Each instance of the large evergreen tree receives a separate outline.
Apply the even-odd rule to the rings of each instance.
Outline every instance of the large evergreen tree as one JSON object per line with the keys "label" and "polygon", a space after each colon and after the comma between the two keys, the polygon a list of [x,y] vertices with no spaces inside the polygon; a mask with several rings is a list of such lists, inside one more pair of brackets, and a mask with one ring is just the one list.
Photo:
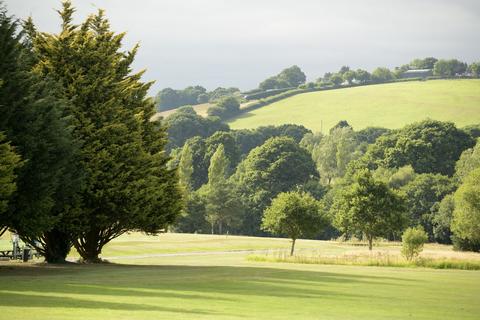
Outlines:
{"label": "large evergreen tree", "polygon": [[100,9],[97,15],[90,15],[80,26],[72,23],[74,9],[69,1],[65,1],[61,10],[62,26],[59,34],[37,33],[33,40],[33,47],[38,59],[36,69],[41,75],[51,77],[62,84],[63,94],[70,102],[71,106],[68,110],[75,126],[74,136],[83,142],[81,160],[86,172],[86,188],[82,195],[83,199],[82,214],[85,220],[75,247],[86,261],[97,261],[103,246],[111,240],[127,231],[136,230],[152,233],[160,232],[173,222],[181,208],[181,197],[175,170],[166,169],[168,158],[163,150],[167,141],[165,128],[155,121],[149,121],[155,112],[153,100],[146,97],[151,83],[141,83],[142,72],[132,73],[131,66],[138,47],[128,52],[121,51],[124,34],[116,34],[110,30],[109,23]]}
{"label": "large evergreen tree", "polygon": [[[19,30],[19,24],[2,10],[0,14],[0,80],[1,84],[0,89],[0,127],[24,162],[18,173],[16,188],[7,211],[2,218],[2,223],[21,235],[23,240],[35,246],[46,258],[48,262],[63,262],[71,246],[71,229],[77,225],[78,192],[82,185],[81,180],[82,175],[79,170],[75,156],[78,144],[73,140],[68,122],[64,117],[66,102],[59,97],[56,83],[47,77],[42,77],[31,70],[35,60],[31,50],[31,44]],[[31,30],[31,26],[26,26]]]}
{"label": "large evergreen tree", "polygon": [[9,201],[12,194],[16,189],[16,181],[15,183],[16,176],[15,171],[21,164],[19,155],[15,153],[12,147],[9,143],[4,141],[5,137],[0,131],[0,236],[6,231],[8,227],[3,219],[4,215],[8,208]]}

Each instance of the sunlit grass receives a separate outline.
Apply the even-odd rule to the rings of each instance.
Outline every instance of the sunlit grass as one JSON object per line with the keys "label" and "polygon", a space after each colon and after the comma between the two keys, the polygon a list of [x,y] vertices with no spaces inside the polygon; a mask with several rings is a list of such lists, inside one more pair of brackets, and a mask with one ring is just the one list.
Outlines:
{"label": "sunlit grass", "polygon": [[[114,240],[105,249],[105,257],[115,254],[120,258],[107,264],[95,265],[70,264],[61,266],[15,262],[0,262],[0,319],[46,319],[50,320],[77,319],[101,320],[106,319],[267,319],[405,319],[477,319],[480,312],[480,306],[477,302],[480,294],[480,277],[478,271],[451,270],[439,270],[424,268],[396,268],[247,261],[248,253],[228,253],[233,248],[252,249],[259,248],[269,250],[270,254],[289,251],[290,239],[185,234],[164,234],[150,237],[134,232]],[[305,240],[297,240],[298,254],[334,256],[364,254],[367,250],[363,243]],[[449,246],[426,244],[424,256],[464,257],[475,259],[480,254],[456,252]],[[193,252],[203,249],[204,254],[179,256],[168,255],[131,259],[131,253],[142,254],[149,252]],[[387,252],[394,256],[400,249],[399,243],[377,242],[374,252]]]}
{"label": "sunlit grass", "polygon": [[347,120],[356,130],[371,126],[377,126],[389,128],[399,128],[416,121],[420,121],[428,118],[443,121],[451,121],[461,127],[466,125],[480,123],[480,80],[432,80],[375,85],[307,93],[294,96],[241,115],[228,122],[233,129],[250,128],[267,125],[278,125],[288,123],[301,124],[314,131],[321,131],[326,132],[341,120]]}
{"label": "sunlit grass", "polygon": [[357,266],[397,267],[420,267],[438,269],[480,270],[480,259],[475,259],[443,257],[419,257],[410,261],[397,254],[386,253],[380,251],[369,253],[345,254],[334,256],[310,255],[295,255],[291,256],[285,252],[274,252],[274,253],[250,255],[246,259],[250,261],[265,262],[289,263],[310,264],[344,265]]}

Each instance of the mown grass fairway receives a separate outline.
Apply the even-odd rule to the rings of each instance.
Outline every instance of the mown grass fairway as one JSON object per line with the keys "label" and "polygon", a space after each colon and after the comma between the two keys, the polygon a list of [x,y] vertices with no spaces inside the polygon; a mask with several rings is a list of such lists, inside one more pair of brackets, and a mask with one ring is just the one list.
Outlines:
{"label": "mown grass fairway", "polygon": [[[221,319],[432,319],[477,319],[480,312],[478,297],[480,293],[480,272],[474,271],[397,268],[265,263],[247,261],[244,253],[219,253],[230,249],[288,248],[288,239],[262,239],[258,238],[171,234],[149,237],[134,234],[120,238],[108,247],[106,253],[117,255],[116,264],[51,266],[30,264],[22,265],[6,262],[0,263],[0,319]],[[298,249],[313,249],[334,254],[351,250],[366,250],[362,247],[319,241],[298,241]],[[142,254],[145,242],[150,243],[150,252],[163,252],[159,249],[166,246],[171,254],[176,245],[179,252],[205,251],[202,255],[168,256],[155,256],[133,260],[131,248],[136,247],[135,254]],[[427,250],[452,254],[450,246],[427,246]],[[398,250],[398,246],[385,245],[377,248]]]}
{"label": "mown grass fairway", "polygon": [[377,126],[389,128],[399,128],[416,121],[420,121],[427,118],[444,121],[451,121],[461,127],[466,125],[480,123],[480,80],[432,80],[428,81],[420,81],[366,86],[308,93],[298,95],[241,115],[228,123],[233,129],[252,128],[267,125],[278,125],[287,123],[300,124],[314,131],[319,131],[323,128],[324,133],[341,120],[347,120],[356,130],[371,126]]}

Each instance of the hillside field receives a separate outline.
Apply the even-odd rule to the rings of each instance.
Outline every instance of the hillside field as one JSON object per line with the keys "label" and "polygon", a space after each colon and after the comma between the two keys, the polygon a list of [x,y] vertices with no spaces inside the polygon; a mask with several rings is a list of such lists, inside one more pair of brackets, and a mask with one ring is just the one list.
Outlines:
{"label": "hillside field", "polygon": [[[289,249],[289,239],[207,235],[167,234],[156,236],[131,234],[120,237],[108,245],[103,256],[113,263],[98,265],[86,265],[72,264],[59,266],[29,263],[0,262],[0,319],[120,319],[245,319],[478,319],[480,306],[477,302],[480,294],[480,271],[442,270],[419,268],[371,267],[260,262],[246,260],[248,253],[237,250],[262,249]],[[327,241],[299,240],[297,246],[299,252],[312,249],[327,254],[366,251],[365,247]],[[450,246],[428,244],[424,254],[441,255],[467,255],[469,259],[480,259],[480,254],[453,252]],[[380,243],[373,250],[398,252],[400,245],[393,243]]]}
{"label": "hillside field", "polygon": [[394,129],[402,127],[407,124],[429,118],[437,120],[454,122],[459,127],[467,125],[480,123],[480,80],[465,80],[436,80],[405,82],[365,86],[307,93],[294,96],[250,112],[243,114],[229,121],[229,125],[234,129],[251,128],[267,125],[277,125],[289,123],[302,125],[314,131],[326,133],[332,127],[341,120],[347,120],[356,130],[371,126],[376,126]]}

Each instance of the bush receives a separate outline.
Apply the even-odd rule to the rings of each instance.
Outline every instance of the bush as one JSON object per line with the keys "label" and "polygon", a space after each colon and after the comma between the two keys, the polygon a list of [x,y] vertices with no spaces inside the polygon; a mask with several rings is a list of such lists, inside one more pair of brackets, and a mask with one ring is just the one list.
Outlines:
{"label": "bush", "polygon": [[256,92],[249,94],[245,95],[244,97],[247,101],[252,100],[262,99],[265,98],[282,93],[296,88],[289,87],[287,88],[277,89],[273,89],[264,91]]}
{"label": "bush", "polygon": [[424,243],[429,239],[426,233],[423,228],[419,226],[414,228],[409,228],[403,233],[402,238],[402,249],[401,251],[403,256],[409,261],[413,260],[413,258],[417,257],[423,250]]}

